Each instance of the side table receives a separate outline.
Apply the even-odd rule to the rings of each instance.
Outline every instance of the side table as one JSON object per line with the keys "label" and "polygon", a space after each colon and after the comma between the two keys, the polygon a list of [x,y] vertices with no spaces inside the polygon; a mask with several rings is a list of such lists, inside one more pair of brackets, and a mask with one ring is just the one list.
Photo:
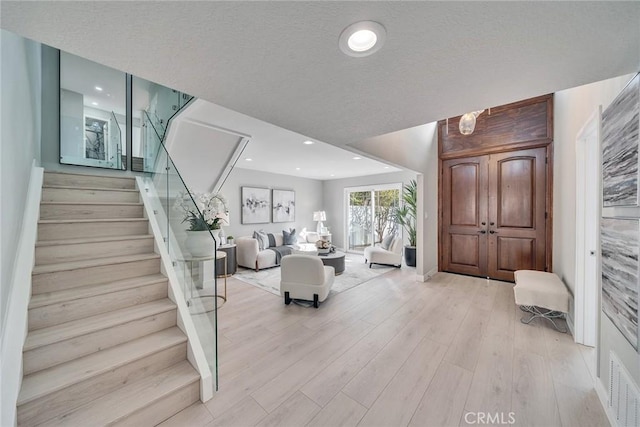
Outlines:
{"label": "side table", "polygon": [[[192,312],[191,309],[194,305],[193,303],[195,299],[213,298],[215,300],[219,298],[226,302],[226,276],[224,282],[224,295],[219,295],[215,293],[211,295],[202,294],[201,292],[196,290],[196,295],[194,295],[194,289],[196,285],[193,280],[194,276],[194,270],[199,263],[214,260],[226,260],[226,252],[217,251],[215,255],[211,255],[202,257],[195,257],[188,254],[176,260],[185,263],[185,267],[183,270],[183,278],[182,287],[187,306],[190,310],[190,314],[202,314],[218,309],[217,304],[212,304],[213,308],[207,310],[207,305],[205,305],[205,310],[198,312]],[[226,262],[223,266],[226,267]]]}
{"label": "side table", "polygon": [[[216,263],[216,267],[217,277],[228,277],[236,273],[237,268],[236,255],[236,244],[225,244],[217,247],[217,250],[226,253],[226,259],[224,260],[217,257]],[[226,274],[225,271],[225,263],[226,265]]]}

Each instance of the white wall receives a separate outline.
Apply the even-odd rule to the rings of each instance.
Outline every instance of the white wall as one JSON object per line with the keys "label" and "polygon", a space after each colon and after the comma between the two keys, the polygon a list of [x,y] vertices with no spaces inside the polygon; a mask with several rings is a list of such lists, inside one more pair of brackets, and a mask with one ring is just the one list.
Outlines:
{"label": "white wall", "polygon": [[408,184],[412,179],[416,179],[416,173],[410,172],[395,172],[390,173],[324,181],[324,204],[322,210],[326,211],[328,221],[324,221],[324,225],[330,229],[332,236],[332,242],[336,247],[346,248],[346,240],[344,234],[344,225],[346,221],[345,201],[344,188],[363,186],[400,183],[403,184]]}
{"label": "white wall", "polygon": [[[220,191],[227,198],[231,225],[224,227],[225,234],[236,237],[250,235],[256,230],[263,229],[268,232],[275,233],[281,233],[283,229],[295,228],[298,234],[304,226],[308,229],[315,230],[316,224],[313,220],[313,212],[323,209],[323,186],[322,181],[239,168],[235,167]],[[241,190],[242,186],[247,186],[273,189],[294,190],[296,206],[295,221],[286,223],[241,224]]]}
{"label": "white wall", "polygon": [[[8,307],[8,298],[12,293],[11,285],[15,274],[16,255],[19,235],[22,224],[32,164],[40,162],[41,116],[41,55],[40,44],[27,40],[7,31],[2,30],[0,34],[1,72],[0,149],[0,276],[0,342],[5,342]],[[6,360],[15,361],[10,357],[5,357],[7,348],[2,348],[2,354],[1,389],[2,413],[0,424],[9,425],[15,422],[15,398],[17,394],[15,387],[15,372],[21,369]],[[28,286],[28,282],[18,284]]]}
{"label": "white wall", "polygon": [[61,134],[60,139],[60,152],[62,157],[69,158],[84,158],[85,153],[84,148],[85,127],[84,120],[84,107],[83,94],[65,89],[61,89],[60,94],[60,105],[61,119],[60,130]]}
{"label": "white wall", "polygon": [[0,309],[2,325],[6,324],[5,320],[7,299],[10,292],[9,287],[13,273],[18,236],[23,216],[23,212],[31,168],[34,158],[39,165],[40,159],[41,73],[40,44],[20,37],[12,33],[2,30],[0,34],[1,52],[1,88],[2,94],[0,154],[0,206],[1,266]]}
{"label": "white wall", "polygon": [[[575,283],[575,193],[576,189],[575,178],[576,169],[575,160],[575,142],[577,134],[599,105],[605,109],[620,92],[633,75],[628,75],[558,92],[554,95],[554,202],[553,269],[564,281],[572,291],[579,285]],[[600,358],[600,379],[607,390],[609,350],[614,350],[636,381],[640,384],[640,367],[637,353],[605,315],[601,313],[600,338],[599,354]]]}

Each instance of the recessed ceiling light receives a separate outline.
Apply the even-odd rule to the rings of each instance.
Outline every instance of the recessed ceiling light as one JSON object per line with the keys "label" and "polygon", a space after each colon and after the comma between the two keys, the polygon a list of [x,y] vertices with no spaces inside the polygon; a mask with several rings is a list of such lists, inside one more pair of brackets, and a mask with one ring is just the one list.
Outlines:
{"label": "recessed ceiling light", "polygon": [[362,52],[366,51],[370,49],[376,44],[377,40],[376,33],[370,30],[359,30],[352,34],[347,41],[348,47],[352,50],[356,52]]}
{"label": "recessed ceiling light", "polygon": [[331,177],[334,177],[336,175],[334,174],[330,174]]}
{"label": "recessed ceiling light", "polygon": [[300,170],[300,167],[298,167],[294,168],[298,171]]}
{"label": "recessed ceiling light", "polygon": [[370,55],[374,53],[380,49],[384,43],[386,36],[385,28],[379,23],[371,21],[361,21],[348,26],[341,34],[339,38],[339,46],[342,52],[353,57],[362,57]]}
{"label": "recessed ceiling light", "polygon": [[99,86],[95,86],[95,90],[101,92],[103,91],[103,88]]}
{"label": "recessed ceiling light", "polygon": [[354,159],[352,160],[360,160],[363,158],[356,156],[352,158]]}
{"label": "recessed ceiling light", "polygon": [[388,169],[391,167],[388,166],[384,166],[384,169]]}
{"label": "recessed ceiling light", "polygon": [[310,145],[314,144],[314,141],[307,140],[302,143],[306,145]]}
{"label": "recessed ceiling light", "polygon": [[244,160],[249,162],[254,160],[251,158],[244,158],[246,159]]}
{"label": "recessed ceiling light", "polygon": [[94,101],[95,102],[90,103],[93,104],[91,105],[98,106],[98,103]]}

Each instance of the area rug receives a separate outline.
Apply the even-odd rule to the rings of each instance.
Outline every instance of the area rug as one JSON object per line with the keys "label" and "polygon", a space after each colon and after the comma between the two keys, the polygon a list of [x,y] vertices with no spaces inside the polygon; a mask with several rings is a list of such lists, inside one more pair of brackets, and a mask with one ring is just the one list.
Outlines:
{"label": "area rug", "polygon": [[[342,274],[335,276],[334,283],[331,292],[336,293],[340,293],[364,283],[372,279],[390,271],[396,267],[373,265],[372,269],[364,261],[363,255],[347,254],[345,258],[345,270]],[[261,270],[257,272],[251,269],[247,269],[239,267],[234,277],[244,282],[262,289],[276,295],[280,296],[280,268],[278,267]]]}

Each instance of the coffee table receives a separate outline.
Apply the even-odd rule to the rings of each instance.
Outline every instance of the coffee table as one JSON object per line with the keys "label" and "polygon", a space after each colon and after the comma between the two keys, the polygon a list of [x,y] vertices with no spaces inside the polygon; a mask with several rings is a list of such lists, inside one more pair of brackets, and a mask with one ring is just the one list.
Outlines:
{"label": "coffee table", "polygon": [[336,251],[325,254],[318,254],[322,261],[325,266],[333,266],[335,270],[335,275],[338,275],[344,272],[345,268],[345,252]]}
{"label": "coffee table", "polygon": [[308,243],[304,244],[299,244],[293,247],[292,252],[292,254],[313,255],[318,255],[318,251],[314,244],[312,243]]}

